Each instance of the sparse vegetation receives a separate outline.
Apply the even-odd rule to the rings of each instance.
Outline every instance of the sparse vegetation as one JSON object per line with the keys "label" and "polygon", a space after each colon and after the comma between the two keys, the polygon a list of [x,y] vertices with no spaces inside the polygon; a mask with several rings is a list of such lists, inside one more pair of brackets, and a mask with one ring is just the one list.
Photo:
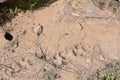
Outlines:
{"label": "sparse vegetation", "polygon": [[56,0],[13,0],[10,2],[0,3],[0,24],[4,23],[7,19],[7,22],[9,20],[16,15],[17,15],[18,12],[24,11],[25,12],[27,10],[31,10],[39,8],[37,7],[42,7],[47,5],[52,2]]}
{"label": "sparse vegetation", "polygon": [[106,69],[102,74],[102,76],[98,79],[101,80],[120,80],[120,63],[118,61],[114,60],[113,62],[107,65]]}

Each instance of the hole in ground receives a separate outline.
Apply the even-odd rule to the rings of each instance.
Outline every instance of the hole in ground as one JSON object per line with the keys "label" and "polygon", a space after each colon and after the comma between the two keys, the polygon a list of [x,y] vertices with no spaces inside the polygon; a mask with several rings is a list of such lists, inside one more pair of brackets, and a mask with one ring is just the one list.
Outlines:
{"label": "hole in ground", "polygon": [[6,40],[10,41],[14,38],[13,37],[10,33],[6,32],[4,36]]}

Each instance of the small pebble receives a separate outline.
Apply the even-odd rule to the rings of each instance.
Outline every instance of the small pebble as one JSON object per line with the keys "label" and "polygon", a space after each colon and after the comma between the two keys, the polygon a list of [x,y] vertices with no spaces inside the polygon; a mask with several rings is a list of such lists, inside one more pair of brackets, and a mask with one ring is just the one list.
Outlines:
{"label": "small pebble", "polygon": [[86,59],[87,64],[88,63],[91,63],[91,60],[90,59]]}
{"label": "small pebble", "polygon": [[43,26],[41,25],[33,28],[33,32],[38,36],[43,32]]}
{"label": "small pebble", "polygon": [[105,56],[100,55],[99,58],[100,56],[100,60],[105,60],[104,57]]}

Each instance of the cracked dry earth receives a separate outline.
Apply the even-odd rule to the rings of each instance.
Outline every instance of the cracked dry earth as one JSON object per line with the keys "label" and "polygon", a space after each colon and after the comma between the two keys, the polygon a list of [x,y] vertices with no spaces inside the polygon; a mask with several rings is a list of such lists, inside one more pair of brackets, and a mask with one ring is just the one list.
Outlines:
{"label": "cracked dry earth", "polygon": [[[100,71],[106,67],[106,64],[110,63],[113,59],[119,60],[120,54],[120,28],[119,15],[115,14],[110,11],[105,9],[101,10],[93,5],[90,0],[58,0],[49,6],[43,9],[39,9],[32,12],[29,11],[25,13],[20,13],[14,18],[13,18],[11,22],[7,23],[2,27],[0,29],[0,80],[98,80],[97,74],[95,73],[99,70]],[[5,36],[6,32],[4,31],[8,31],[9,35]]]}

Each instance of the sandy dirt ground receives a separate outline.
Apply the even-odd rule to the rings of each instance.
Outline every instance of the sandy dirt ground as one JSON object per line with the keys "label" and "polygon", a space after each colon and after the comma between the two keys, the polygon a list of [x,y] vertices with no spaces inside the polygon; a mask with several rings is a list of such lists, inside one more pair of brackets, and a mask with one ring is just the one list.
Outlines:
{"label": "sandy dirt ground", "polygon": [[[110,63],[113,59],[119,60],[120,56],[120,23],[118,17],[119,15],[111,13],[111,11],[107,10],[101,10],[96,7],[92,4],[90,0],[58,0],[49,6],[42,9],[39,9],[32,12],[30,11],[25,12],[27,13],[20,13],[14,18],[13,18],[11,22],[5,24],[3,28],[0,28],[0,80],[98,80],[97,75],[97,71],[102,71],[106,66],[106,64]],[[10,40],[10,36],[14,38]],[[10,34],[9,36],[6,32],[6,31]]]}

